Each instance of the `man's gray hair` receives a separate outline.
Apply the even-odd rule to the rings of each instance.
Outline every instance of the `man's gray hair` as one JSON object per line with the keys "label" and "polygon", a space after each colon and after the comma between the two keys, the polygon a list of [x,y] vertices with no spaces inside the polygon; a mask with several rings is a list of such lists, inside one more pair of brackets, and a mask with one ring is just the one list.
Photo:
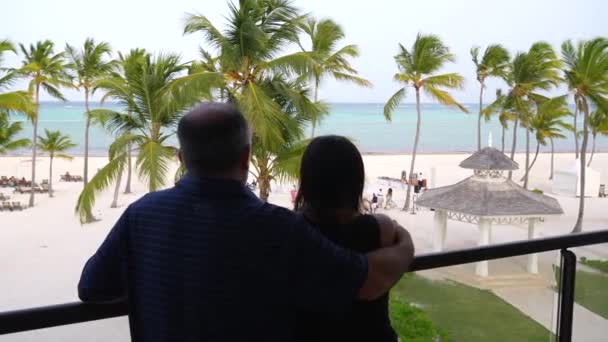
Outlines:
{"label": "man's gray hair", "polygon": [[229,171],[238,165],[244,150],[251,145],[251,132],[244,117],[237,107],[231,104],[214,102],[205,102],[196,107],[183,117],[178,124],[178,134],[183,160],[188,171],[199,173],[219,173]]}

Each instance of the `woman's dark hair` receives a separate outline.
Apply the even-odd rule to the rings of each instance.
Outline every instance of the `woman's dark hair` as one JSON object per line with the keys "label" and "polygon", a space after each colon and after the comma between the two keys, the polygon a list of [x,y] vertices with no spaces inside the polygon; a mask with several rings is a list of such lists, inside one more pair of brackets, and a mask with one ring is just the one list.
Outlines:
{"label": "woman's dark hair", "polygon": [[295,202],[295,211],[310,210],[319,220],[332,220],[336,209],[350,209],[359,211],[365,181],[364,164],[360,153],[354,144],[342,136],[329,135],[318,137],[312,140],[304,152],[300,168],[300,180],[299,187]]}

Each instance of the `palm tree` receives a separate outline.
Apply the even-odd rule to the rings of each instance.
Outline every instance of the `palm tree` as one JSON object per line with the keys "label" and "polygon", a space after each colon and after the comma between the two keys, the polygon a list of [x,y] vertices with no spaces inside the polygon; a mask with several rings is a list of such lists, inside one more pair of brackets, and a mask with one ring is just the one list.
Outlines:
{"label": "palm tree", "polygon": [[[524,187],[527,188],[528,182],[529,156],[530,148],[529,144],[530,140],[530,122],[534,114],[535,109],[540,102],[548,99],[537,92],[540,90],[548,90],[558,85],[561,80],[559,76],[559,68],[561,64],[556,55],[551,45],[545,42],[538,42],[533,44],[527,52],[520,52],[516,54],[513,60],[510,72],[506,80],[510,87],[510,89],[503,102],[502,108],[516,114],[513,130],[513,136],[511,153],[510,158],[514,159],[517,141],[517,130],[520,123],[526,130],[526,155],[524,183]],[[512,172],[509,172],[509,180],[512,176]]]}
{"label": "palm tree", "polygon": [[314,118],[318,117],[319,113],[327,111],[327,104],[315,102],[310,99],[310,90],[301,79],[289,81],[279,75],[265,81],[260,85],[269,93],[273,94],[273,100],[281,106],[282,111],[286,114],[284,120],[286,121],[282,132],[283,144],[269,144],[254,137],[251,162],[252,169],[251,173],[259,186],[260,198],[264,200],[268,199],[270,192],[270,185],[272,181],[283,181],[297,179],[301,157],[309,141],[303,139],[304,135],[303,126]]}
{"label": "palm tree", "polygon": [[[398,67],[399,72],[394,75],[395,80],[404,84],[387,102],[384,107],[384,115],[387,121],[391,121],[393,112],[406,95],[406,89],[411,86],[415,89],[417,117],[417,123],[410,167],[410,176],[414,171],[416,154],[419,140],[421,123],[420,94],[421,89],[429,96],[444,105],[457,107],[464,112],[469,112],[459,103],[443,88],[452,89],[459,89],[463,87],[464,79],[460,74],[452,73],[435,75],[446,63],[454,61],[454,56],[450,51],[448,47],[443,44],[439,37],[431,34],[425,35],[419,33],[410,51],[399,44],[400,52],[394,57]],[[408,211],[411,192],[411,185],[408,181],[407,192],[404,209]]]}
{"label": "palm tree", "polygon": [[77,88],[84,90],[85,110],[86,123],[85,125],[83,182],[85,187],[88,182],[88,164],[89,142],[89,133],[91,121],[89,114],[89,98],[93,90],[94,82],[103,77],[112,70],[114,63],[103,58],[111,56],[111,48],[108,42],[102,42],[96,43],[93,38],[87,38],[84,43],[83,49],[79,51],[74,47],[67,44],[65,49],[69,60],[67,67],[73,71],[75,78]]}
{"label": "palm tree", "polygon": [[563,60],[566,66],[564,73],[568,87],[574,94],[575,103],[579,111],[583,113],[583,134],[580,152],[580,187],[581,191],[577,219],[572,232],[582,232],[582,223],[584,215],[584,205],[585,201],[584,194],[585,184],[586,154],[588,139],[590,104],[603,111],[608,111],[608,38],[596,38],[588,41],[580,41],[576,46],[569,40],[564,42],[561,47]]}
{"label": "palm tree", "polygon": [[528,169],[528,174],[536,161],[539,153],[540,145],[546,146],[548,138],[551,145],[551,163],[550,180],[553,176],[554,162],[554,148],[553,139],[558,138],[565,138],[565,135],[561,132],[573,130],[573,126],[563,120],[571,115],[567,105],[566,96],[560,96],[548,100],[539,104],[536,115],[531,120],[530,127],[535,133],[535,137],[537,142],[535,155]]}
{"label": "palm tree", "polygon": [[17,136],[22,129],[22,122],[10,122],[7,114],[0,113],[0,155],[5,154],[10,151],[17,150],[17,149],[29,147],[30,143],[30,140],[25,138],[17,138]]}
{"label": "palm tree", "polygon": [[589,118],[589,126],[593,140],[592,147],[592,151],[587,166],[590,167],[595,153],[596,147],[596,138],[598,133],[602,135],[608,136],[608,112],[601,110],[596,110],[591,112]]}
{"label": "palm tree", "polygon": [[513,121],[516,119],[517,115],[509,110],[505,105],[506,97],[503,93],[501,89],[496,89],[496,98],[494,102],[482,110],[482,115],[486,121],[489,121],[494,114],[498,114],[498,119],[501,126],[501,152],[504,153],[505,149],[505,139],[506,131],[509,125],[509,121]]}
{"label": "palm tree", "polygon": [[50,131],[45,128],[45,136],[38,136],[38,146],[40,150],[49,154],[50,161],[49,166],[49,197],[53,197],[53,190],[52,186],[53,180],[53,158],[59,158],[71,160],[73,158],[66,154],[62,153],[73,147],[78,146],[72,142],[69,136],[63,134],[59,131]]}
{"label": "palm tree", "polygon": [[[304,18],[290,0],[265,1],[261,0],[242,0],[236,5],[230,2],[227,28],[222,32],[214,26],[209,19],[201,15],[188,15],[185,22],[184,34],[202,33],[207,43],[218,52],[216,57],[207,54],[203,61],[191,69],[189,75],[180,80],[180,84],[199,89],[204,95],[213,94],[236,104],[245,115],[252,127],[253,135],[253,151],[271,151],[278,152],[282,146],[292,146],[294,134],[285,134],[292,131],[294,123],[300,125],[305,122],[292,120],[288,108],[297,108],[303,106],[304,97],[293,92],[285,92],[286,96],[278,97],[276,91],[280,84],[284,86],[295,79],[308,78],[314,61],[309,53],[301,51],[284,55],[283,52],[297,47],[297,37]],[[268,164],[263,154],[253,153],[252,163],[259,166],[259,196],[265,201],[268,197],[272,170],[263,166]],[[322,116],[326,108],[315,104],[316,109],[307,113],[318,118]],[[273,82],[275,86],[269,86],[267,82]],[[284,77],[274,78],[280,74]]]}
{"label": "palm tree", "polygon": [[[337,23],[330,19],[324,19],[318,20],[314,18],[309,18],[300,24],[302,31],[310,38],[311,46],[309,53],[312,60],[312,66],[310,70],[310,76],[314,85],[314,101],[318,102],[318,92],[322,79],[326,77],[331,77],[338,80],[348,81],[364,87],[371,87],[371,82],[361,77],[357,76],[357,72],[350,64],[348,59],[360,56],[357,45],[347,45],[340,48],[336,47],[345,36],[343,29]],[[314,117],[311,122],[311,136],[314,137],[316,125],[320,122],[321,118]],[[306,52],[306,49],[300,44],[301,49]]]}
{"label": "palm tree", "polygon": [[[0,155],[17,149],[27,147],[31,144],[29,139],[18,139],[17,136],[22,129],[22,122],[10,122],[9,115],[12,112],[30,113],[34,110],[31,98],[27,91],[13,91],[4,93],[0,92]],[[4,54],[7,52],[16,52],[13,44],[7,40],[2,40],[0,43],[0,91],[8,88],[20,76],[16,71],[2,67]]]}
{"label": "palm tree", "polygon": [[14,45],[9,40],[0,40],[0,115],[4,114],[8,115],[10,111],[25,113],[29,113],[33,111],[33,106],[30,95],[25,91],[14,91],[1,93],[2,91],[10,87],[20,75],[17,71],[6,68],[3,68],[4,54],[8,52],[16,52]]}
{"label": "palm tree", "polygon": [[501,44],[496,44],[490,45],[485,49],[480,61],[479,58],[480,47],[473,47],[470,51],[472,60],[476,67],[476,78],[480,85],[479,106],[479,111],[477,133],[477,146],[478,150],[481,150],[481,122],[483,114],[483,93],[485,86],[485,82],[488,77],[497,77],[506,78],[508,71],[510,59],[509,53]]}
{"label": "palm tree", "polygon": [[[31,181],[35,183],[36,171],[38,121],[40,97],[41,88],[48,93],[51,97],[64,101],[66,100],[58,88],[63,87],[71,87],[69,76],[66,72],[66,67],[63,57],[63,52],[55,53],[53,42],[46,40],[37,42],[36,45],[30,44],[29,48],[20,43],[20,49],[24,56],[23,65],[20,70],[22,74],[30,79],[29,85],[29,89],[33,96],[35,105],[34,110],[29,114],[29,118],[33,125],[32,154],[32,168]],[[29,200],[29,205],[31,208],[34,204],[35,193],[32,190]]]}
{"label": "palm tree", "polygon": [[157,191],[164,185],[167,179],[170,164],[175,158],[178,149],[168,141],[175,133],[175,127],[183,112],[202,98],[197,90],[185,86],[177,79],[187,67],[176,54],[160,54],[155,57],[146,53],[142,58],[137,59],[125,78],[114,75],[97,81],[94,88],[106,91],[105,97],[111,97],[119,101],[122,107],[132,112],[127,114],[105,109],[90,110],[94,119],[104,123],[107,128],[117,132],[129,132],[119,135],[110,147],[110,161],[94,175],[83,189],[77,203],[76,209],[82,223],[94,221],[92,213],[96,193],[103,190],[117,179],[124,169],[130,152],[126,146],[134,146],[137,153],[135,167],[140,177],[146,181],[149,191]]}
{"label": "palm tree", "polygon": [[[132,49],[126,54],[118,53],[119,57],[115,64],[115,69],[111,74],[112,77],[118,79],[122,78],[124,83],[127,84],[130,77],[138,72],[141,64],[146,55],[145,49],[135,48],[137,49]],[[128,144],[126,148],[127,152],[127,176],[124,193],[127,194],[131,193],[132,169],[132,161],[131,144]],[[117,90],[124,92],[121,94],[117,94],[116,98],[133,96],[132,94],[128,94],[131,88],[129,87],[125,87]],[[102,103],[108,98],[113,97],[112,92],[107,92],[105,96],[102,99]],[[133,110],[127,107],[127,115],[131,117]],[[130,132],[120,132],[120,134],[128,133]],[[115,197],[116,198],[115,203],[117,200],[117,193]],[[128,105],[128,101],[124,103]],[[121,183],[117,180],[117,184]]]}

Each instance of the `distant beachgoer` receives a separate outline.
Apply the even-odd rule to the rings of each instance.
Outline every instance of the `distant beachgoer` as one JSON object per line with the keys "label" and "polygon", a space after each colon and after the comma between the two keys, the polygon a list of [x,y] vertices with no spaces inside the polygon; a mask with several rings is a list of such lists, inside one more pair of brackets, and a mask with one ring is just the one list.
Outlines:
{"label": "distant beachgoer", "polygon": [[[346,138],[337,136],[322,136],[314,139],[307,148],[302,159],[300,175],[300,184],[295,208],[324,235],[337,244],[362,253],[368,252],[385,245],[390,245],[394,230],[392,221],[385,215],[364,215],[360,207],[365,180],[363,161],[357,148]],[[313,310],[300,310],[295,314],[294,342],[318,342],[351,341],[396,342],[398,338],[392,328],[388,313],[388,292],[379,299],[372,301],[354,301],[351,308],[344,312],[335,314]],[[378,201],[375,193],[372,201]]]}
{"label": "distant beachgoer", "polygon": [[295,185],[293,185],[292,189],[290,191],[290,195],[291,203],[294,204],[295,204],[296,197],[297,193],[297,190]]}
{"label": "distant beachgoer", "polygon": [[392,188],[389,188],[387,191],[386,200],[385,209],[390,209],[394,207],[395,206],[393,200],[392,201],[393,192]]}
{"label": "distant beachgoer", "polygon": [[382,188],[380,188],[377,197],[377,207],[379,208],[383,208],[384,202],[384,197]]}
{"label": "distant beachgoer", "polygon": [[371,207],[371,211],[373,214],[376,210],[378,206],[378,198],[375,193],[372,193]]}
{"label": "distant beachgoer", "polygon": [[177,134],[180,145],[179,157],[188,171],[173,188],[146,194],[127,208],[97,251],[84,266],[78,289],[80,300],[94,302],[128,300],[131,338],[136,341],[256,341],[275,342],[292,340],[295,313],[305,311],[325,313],[348,310],[356,298],[374,300],[385,295],[389,288],[400,279],[412,260],[413,248],[409,234],[401,227],[393,227],[397,238],[381,249],[373,251],[351,251],[327,239],[308,223],[305,218],[289,210],[262,201],[246,187],[251,149],[251,134],[244,117],[235,106],[222,103],[204,103],[183,116],[178,125]]}

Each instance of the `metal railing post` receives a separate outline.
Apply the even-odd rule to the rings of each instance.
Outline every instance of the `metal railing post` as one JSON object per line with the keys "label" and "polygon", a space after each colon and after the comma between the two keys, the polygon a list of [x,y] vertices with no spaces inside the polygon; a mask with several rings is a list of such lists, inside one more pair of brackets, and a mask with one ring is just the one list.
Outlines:
{"label": "metal railing post", "polygon": [[575,278],[576,274],[576,255],[568,249],[562,249],[561,254],[559,289],[558,309],[557,322],[557,342],[570,342],[572,339],[573,313],[574,305]]}

